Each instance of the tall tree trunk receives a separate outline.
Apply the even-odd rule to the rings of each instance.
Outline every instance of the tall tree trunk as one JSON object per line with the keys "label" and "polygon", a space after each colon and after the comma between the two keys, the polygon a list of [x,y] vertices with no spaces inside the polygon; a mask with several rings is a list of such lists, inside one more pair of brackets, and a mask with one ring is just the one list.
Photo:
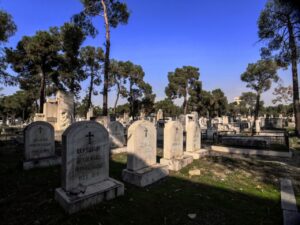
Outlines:
{"label": "tall tree trunk", "polygon": [[260,107],[260,97],[261,93],[259,92],[257,92],[257,95],[256,104],[254,118],[254,122],[252,126],[252,135],[254,135],[255,131],[255,124],[257,119],[258,119]]}
{"label": "tall tree trunk", "polygon": [[45,76],[44,72],[40,72],[41,79],[40,90],[40,102],[39,100],[40,105],[39,109],[39,113],[43,113],[43,106],[45,102],[45,84],[46,86]]}
{"label": "tall tree trunk", "polygon": [[116,116],[116,109],[119,98],[120,92],[120,85],[117,81],[116,85],[117,83],[117,94],[114,106],[114,113]]}
{"label": "tall tree trunk", "polygon": [[87,114],[87,113],[89,110],[92,104],[91,101],[92,103],[92,94],[93,90],[94,78],[94,74],[92,69],[91,74],[91,76],[89,88],[88,95],[88,100],[85,114]]}
{"label": "tall tree trunk", "polygon": [[105,25],[106,33],[106,43],[105,47],[106,47],[105,53],[104,68],[104,78],[103,97],[103,115],[106,116],[108,115],[108,78],[109,74],[110,54],[110,29],[108,17],[106,4],[104,0],[101,0],[101,2],[103,9]]}
{"label": "tall tree trunk", "polygon": [[300,118],[299,99],[299,87],[298,80],[297,61],[297,50],[294,33],[293,26],[290,20],[288,20],[289,43],[289,46],[291,55],[291,59],[292,63],[291,64],[292,70],[293,90],[293,106],[295,118],[296,126],[295,132],[298,137],[300,136]]}

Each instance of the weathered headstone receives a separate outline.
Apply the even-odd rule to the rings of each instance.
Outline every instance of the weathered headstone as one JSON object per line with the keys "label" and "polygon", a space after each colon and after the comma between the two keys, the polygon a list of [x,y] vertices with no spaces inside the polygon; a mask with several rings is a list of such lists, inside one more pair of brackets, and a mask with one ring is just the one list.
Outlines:
{"label": "weathered headstone", "polygon": [[55,155],[54,129],[52,125],[46,122],[42,121],[37,121],[28,125],[24,130],[24,157],[23,168],[27,170],[32,168],[39,167],[47,167],[47,166],[60,164],[61,159]]}
{"label": "weathered headstone", "polygon": [[93,107],[90,107],[88,111],[86,116],[87,120],[91,120],[92,117],[94,117],[94,111]]}
{"label": "weathered headstone", "polygon": [[177,121],[170,121],[165,125],[164,132],[164,147],[163,158],[160,159],[160,163],[163,164],[168,165],[169,169],[172,170],[177,171],[181,169],[194,161],[192,156],[185,156],[183,150],[183,129],[181,123]]}
{"label": "weathered headstone", "polygon": [[126,144],[124,127],[123,126],[120,122],[116,121],[115,121],[108,123],[108,129],[110,138],[111,146],[111,153],[115,154],[118,153],[126,152],[128,148],[124,147]]}
{"label": "weathered headstone", "polygon": [[201,149],[201,131],[199,123],[191,121],[187,124],[186,139],[186,150],[184,154],[190,156],[191,156],[195,159],[199,159],[202,156],[206,155],[208,152],[207,150]]}
{"label": "weathered headstone", "polygon": [[164,116],[163,118],[163,113],[162,109],[159,109],[156,116],[156,121],[163,120]]}
{"label": "weathered headstone", "polygon": [[259,133],[261,131],[260,124],[260,120],[256,120],[255,123],[255,127],[256,133]]}
{"label": "weathered headstone", "polygon": [[104,200],[109,200],[124,194],[124,184],[109,177],[109,149],[110,145],[108,131],[100,124],[93,121],[80,121],[72,124],[63,134],[63,149],[62,180],[62,187],[56,189],[55,198],[68,213],[73,213],[82,209],[98,203]]}
{"label": "weathered headstone", "polygon": [[123,180],[134,185],[142,187],[149,185],[159,180],[168,175],[168,166],[159,164],[156,161],[156,130],[154,125],[151,122],[144,120],[134,122],[129,128],[128,132],[127,153],[128,151],[127,160],[127,168],[123,170],[122,174]]}

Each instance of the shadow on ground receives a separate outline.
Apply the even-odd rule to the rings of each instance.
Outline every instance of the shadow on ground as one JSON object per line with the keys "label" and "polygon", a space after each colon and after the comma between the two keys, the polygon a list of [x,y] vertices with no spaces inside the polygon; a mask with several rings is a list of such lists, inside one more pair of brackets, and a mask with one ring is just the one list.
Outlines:
{"label": "shadow on ground", "polygon": [[[70,216],[66,214],[54,199],[54,189],[60,186],[60,167],[55,167],[43,169],[36,169],[29,171],[23,171],[19,165],[22,158],[20,147],[8,146],[0,149],[0,212],[0,218],[1,224],[9,225],[18,224],[27,225],[31,224],[38,225],[52,224],[57,225],[77,224],[88,225],[116,225],[120,224],[153,225],[171,225],[175,224],[196,225],[217,225],[228,224],[233,225],[268,224],[273,225],[282,223],[282,213],[280,207],[280,198],[278,190],[278,182],[273,179],[267,179],[271,170],[266,170],[263,174],[265,183],[268,187],[265,194],[259,190],[255,190],[247,192],[240,190],[229,183],[232,177],[228,177],[226,183],[221,180],[214,181],[209,166],[217,163],[220,168],[226,168],[234,175],[236,169],[241,169],[243,163],[237,163],[235,159],[221,159],[217,156],[197,161],[188,167],[177,173],[171,173],[169,177],[149,187],[143,188],[138,188],[125,183],[125,195],[109,202],[104,202]],[[110,164],[110,176],[121,181],[121,172],[126,166],[126,156],[123,154],[112,157]],[[188,171],[194,168],[203,168],[200,178],[188,176]],[[254,170],[256,166],[245,162],[243,166]],[[196,214],[196,219],[190,219],[187,214]]]}

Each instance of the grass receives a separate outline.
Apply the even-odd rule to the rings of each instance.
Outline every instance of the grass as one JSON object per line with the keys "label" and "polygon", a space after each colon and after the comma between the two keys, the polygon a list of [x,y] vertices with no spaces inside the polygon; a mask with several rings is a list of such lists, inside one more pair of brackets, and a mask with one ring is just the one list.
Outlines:
{"label": "grass", "polygon": [[[204,225],[241,224],[245,225],[256,224],[282,224],[278,178],[281,172],[271,165],[267,166],[256,161],[217,156],[196,160],[192,164],[178,172],[171,172],[169,177],[155,184],[145,188],[138,188],[125,183],[125,195],[114,200],[102,203],[70,216],[66,214],[54,199],[54,189],[60,186],[60,167],[55,167],[25,171],[21,170],[21,147],[8,145],[0,149],[0,208],[1,212],[0,217],[1,224],[9,225],[16,224],[26,225],[30,224],[73,225],[80,224],[84,225],[135,224],[167,225],[180,224],[193,225],[200,224]],[[126,154],[113,155],[110,165],[110,176],[121,181],[121,170],[126,167]],[[192,169],[197,169],[201,170],[201,176],[190,177],[188,172]],[[188,216],[191,212],[197,214],[196,218],[191,220]]]}

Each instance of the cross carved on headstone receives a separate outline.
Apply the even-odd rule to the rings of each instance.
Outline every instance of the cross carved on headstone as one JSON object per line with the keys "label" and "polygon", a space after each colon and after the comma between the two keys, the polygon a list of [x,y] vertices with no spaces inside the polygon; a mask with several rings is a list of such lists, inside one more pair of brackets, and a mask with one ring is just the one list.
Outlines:
{"label": "cross carved on headstone", "polygon": [[41,134],[43,129],[42,129],[41,125],[38,129],[39,129],[39,133]]}
{"label": "cross carved on headstone", "polygon": [[145,133],[145,137],[147,137],[148,129],[146,127],[144,131]]}
{"label": "cross carved on headstone", "polygon": [[95,136],[90,132],[89,131],[88,135],[85,136],[88,138],[88,142],[90,142],[87,144],[91,144],[91,138]]}

